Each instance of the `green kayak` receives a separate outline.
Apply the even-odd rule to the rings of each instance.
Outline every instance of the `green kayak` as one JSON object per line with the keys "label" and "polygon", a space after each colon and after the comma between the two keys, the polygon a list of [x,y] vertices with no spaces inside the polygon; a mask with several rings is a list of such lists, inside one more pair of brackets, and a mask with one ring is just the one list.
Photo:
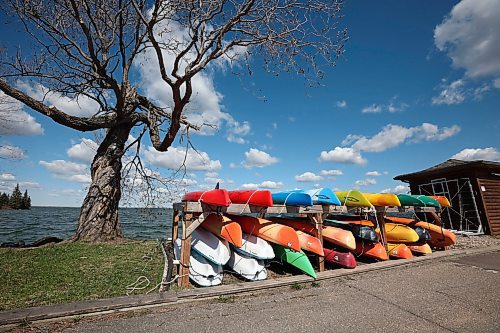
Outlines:
{"label": "green kayak", "polygon": [[431,207],[440,208],[441,206],[438,201],[430,197],[423,195],[398,194],[398,197],[402,206],[406,206],[427,207]]}
{"label": "green kayak", "polygon": [[349,191],[339,191],[335,192],[341,203],[346,206],[365,207],[371,207],[372,205],[369,201],[360,191],[355,190],[351,190]]}
{"label": "green kayak", "polygon": [[303,251],[297,252],[290,249],[276,244],[272,244],[274,251],[276,259],[281,259],[282,262],[286,262],[291,265],[299,269],[314,278],[317,277],[312,265],[307,256]]}

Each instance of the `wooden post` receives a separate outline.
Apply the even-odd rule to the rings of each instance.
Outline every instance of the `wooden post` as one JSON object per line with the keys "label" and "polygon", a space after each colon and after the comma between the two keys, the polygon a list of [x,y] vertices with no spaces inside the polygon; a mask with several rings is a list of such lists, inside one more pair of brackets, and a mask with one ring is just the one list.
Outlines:
{"label": "wooden post", "polygon": [[178,281],[179,287],[189,287],[189,270],[191,247],[191,235],[187,236],[187,229],[191,225],[192,215],[190,214],[184,214],[184,219],[183,223],[181,244],[180,273],[180,277]]}
{"label": "wooden post", "polygon": [[172,231],[172,242],[174,242],[177,240],[178,236],[178,226],[180,218],[178,210],[174,210],[173,214]]}
{"label": "wooden post", "polygon": [[385,247],[385,248],[387,252],[387,240],[385,228],[385,217],[384,219],[385,213],[385,208],[383,207],[378,206],[374,208],[376,208],[376,212],[378,224],[380,231],[382,245]]}
{"label": "wooden post", "polygon": [[[320,241],[322,245],[323,243],[322,230],[323,225],[323,221],[322,214],[320,213],[316,213],[312,214],[308,214],[309,219],[315,224],[316,232],[316,236]],[[317,256],[318,268],[320,272],[324,271],[324,257],[322,256]]]}

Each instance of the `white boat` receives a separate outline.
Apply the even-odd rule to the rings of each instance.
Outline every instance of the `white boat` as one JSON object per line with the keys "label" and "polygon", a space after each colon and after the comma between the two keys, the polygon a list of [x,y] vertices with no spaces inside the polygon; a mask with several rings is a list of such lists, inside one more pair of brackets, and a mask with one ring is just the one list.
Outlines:
{"label": "white boat", "polygon": [[263,260],[260,260],[243,255],[235,251],[232,251],[230,259],[227,264],[232,270],[246,279],[253,281],[263,280],[267,278],[267,271],[264,265]]}
{"label": "white boat", "polygon": [[209,231],[202,228],[196,228],[191,235],[192,239],[191,242],[191,249],[207,259],[213,263],[219,265],[223,265],[227,263],[230,257],[231,252],[229,247],[229,243],[225,240],[220,239]]}
{"label": "white boat", "polygon": [[241,254],[250,257],[263,260],[268,259],[273,259],[275,256],[274,251],[271,245],[265,240],[256,236],[249,234],[243,233],[243,237],[242,247],[239,248],[235,247],[232,248]]}
{"label": "white boat", "polygon": [[[223,269],[221,265],[214,264],[196,252],[192,252],[190,257],[189,266],[189,275],[190,279],[198,285],[204,287],[220,285],[223,279]],[[178,238],[174,244],[174,253],[175,257],[179,260],[181,256],[180,250],[181,246],[181,240]]]}

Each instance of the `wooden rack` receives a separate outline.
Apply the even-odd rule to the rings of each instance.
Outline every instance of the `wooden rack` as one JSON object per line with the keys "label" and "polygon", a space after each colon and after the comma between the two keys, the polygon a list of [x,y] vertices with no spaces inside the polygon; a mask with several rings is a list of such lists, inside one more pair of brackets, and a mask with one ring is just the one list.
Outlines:
{"label": "wooden rack", "polygon": [[[339,213],[347,211],[345,206],[316,205],[309,207],[298,207],[278,205],[271,207],[260,207],[242,204],[232,204],[227,207],[216,207],[207,205],[197,202],[183,202],[173,204],[172,242],[174,242],[178,239],[179,223],[182,222],[181,245],[181,253],[177,271],[179,275],[178,284],[181,288],[189,286],[189,263],[191,251],[191,235],[194,230],[199,227],[206,217],[210,214],[214,213],[221,214],[225,213],[232,214],[255,214],[259,217],[264,218],[266,214],[296,214],[302,216],[307,216],[316,228],[316,235],[323,245],[322,229],[323,221],[326,215],[332,213]],[[319,271],[324,271],[324,257],[318,256],[318,267]]]}

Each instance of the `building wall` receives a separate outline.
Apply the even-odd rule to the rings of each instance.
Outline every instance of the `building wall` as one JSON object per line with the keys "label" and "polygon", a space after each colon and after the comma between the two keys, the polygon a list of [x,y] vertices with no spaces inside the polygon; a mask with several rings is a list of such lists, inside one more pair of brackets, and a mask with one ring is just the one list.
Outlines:
{"label": "building wall", "polygon": [[478,183],[480,190],[481,196],[484,203],[485,213],[487,217],[489,223],[490,231],[492,235],[500,235],[500,179],[484,179],[478,178]]}

